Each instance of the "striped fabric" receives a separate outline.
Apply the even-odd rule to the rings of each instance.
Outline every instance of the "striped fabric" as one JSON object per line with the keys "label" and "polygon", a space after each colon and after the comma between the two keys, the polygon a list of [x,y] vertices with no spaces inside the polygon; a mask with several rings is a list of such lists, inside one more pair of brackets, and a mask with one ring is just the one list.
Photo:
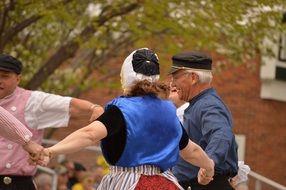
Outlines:
{"label": "striped fabric", "polygon": [[32,136],[32,133],[19,121],[11,114],[3,108],[0,105],[0,136],[7,138],[7,139],[19,144],[22,145],[29,141]]}
{"label": "striped fabric", "polygon": [[157,175],[162,176],[173,182],[180,190],[184,190],[183,189],[179,184],[177,180],[171,172],[172,171],[168,170],[163,173],[161,173],[160,168],[150,165],[142,165],[144,166],[132,167],[128,167],[110,166],[110,173],[105,176],[102,180],[101,183],[97,189],[98,190],[134,190],[139,180],[141,175],[146,175],[150,176],[153,175]]}

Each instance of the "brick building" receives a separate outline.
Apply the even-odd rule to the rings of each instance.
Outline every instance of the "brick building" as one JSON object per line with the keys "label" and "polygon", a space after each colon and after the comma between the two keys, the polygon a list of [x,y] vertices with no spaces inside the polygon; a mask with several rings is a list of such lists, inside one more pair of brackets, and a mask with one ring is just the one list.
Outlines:
{"label": "brick building", "polygon": [[[261,98],[261,87],[263,82],[260,78],[260,68],[258,67],[254,70],[249,69],[245,66],[241,66],[234,68],[229,68],[223,71],[214,81],[214,85],[219,93],[227,104],[232,112],[234,121],[234,130],[236,134],[243,135],[245,138],[245,147],[239,147],[240,149],[244,149],[244,160],[251,168],[254,171],[283,185],[286,185],[286,176],[284,167],[286,163],[286,118],[286,102]],[[286,81],[284,87],[286,90]],[[286,99],[286,93],[284,95]]]}

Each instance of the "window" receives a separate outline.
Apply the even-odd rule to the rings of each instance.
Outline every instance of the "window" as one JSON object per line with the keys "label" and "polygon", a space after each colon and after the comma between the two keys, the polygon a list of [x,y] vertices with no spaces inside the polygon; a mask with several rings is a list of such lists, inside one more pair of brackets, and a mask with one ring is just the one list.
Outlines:
{"label": "window", "polygon": [[278,80],[286,81],[286,68],[282,67],[276,66],[275,79]]}
{"label": "window", "polygon": [[[282,101],[286,102],[286,31],[281,34],[277,36],[278,44],[266,38],[264,41],[262,48],[271,49],[275,55],[275,57],[272,57],[262,53],[262,63],[260,73],[261,80],[261,84],[260,97],[264,99],[268,99]],[[283,19],[282,22],[286,24],[286,11],[283,15]]]}
{"label": "window", "polygon": [[245,135],[241,134],[235,134],[235,139],[237,143],[238,147],[238,160],[245,160],[245,153],[246,139]]}
{"label": "window", "polygon": [[279,43],[278,58],[278,60],[285,63],[286,66],[286,32],[285,32],[280,36]]}
{"label": "window", "polygon": [[278,58],[279,62],[278,62],[276,67],[275,70],[275,79],[277,80],[286,81],[286,32],[284,32],[280,37],[279,43],[278,54]]}
{"label": "window", "polygon": [[[275,78],[277,80],[279,80],[286,81],[286,32],[283,32],[280,37],[279,42],[278,55],[278,59],[279,61],[276,67]],[[285,25],[286,21],[286,11],[283,15],[282,21]]]}

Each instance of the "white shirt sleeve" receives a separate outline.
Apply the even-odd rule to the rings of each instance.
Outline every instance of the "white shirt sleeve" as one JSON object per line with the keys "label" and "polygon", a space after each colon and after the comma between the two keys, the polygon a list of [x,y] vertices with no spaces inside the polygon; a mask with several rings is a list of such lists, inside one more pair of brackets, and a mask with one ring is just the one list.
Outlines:
{"label": "white shirt sleeve", "polygon": [[25,120],[27,124],[30,128],[36,129],[55,128],[66,127],[68,124],[70,118],[69,111],[70,103],[72,98],[70,97],[65,97],[38,91],[33,91],[29,99],[25,108]]}
{"label": "white shirt sleeve", "polygon": [[248,179],[248,174],[249,174],[251,169],[250,168],[248,165],[244,164],[244,161],[238,161],[238,175],[237,173],[238,177],[238,181],[237,179],[235,186],[239,184],[239,183],[246,182]]}
{"label": "white shirt sleeve", "polygon": [[187,102],[185,103],[178,108],[177,108],[176,112],[177,116],[182,124],[183,124],[184,117],[184,113],[185,109],[189,106],[189,103]]}

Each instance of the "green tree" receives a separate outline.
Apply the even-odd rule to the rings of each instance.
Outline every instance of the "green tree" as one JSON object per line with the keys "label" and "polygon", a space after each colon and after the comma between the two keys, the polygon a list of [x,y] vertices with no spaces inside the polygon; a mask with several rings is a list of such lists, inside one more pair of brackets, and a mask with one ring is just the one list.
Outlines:
{"label": "green tree", "polygon": [[[130,48],[147,46],[156,50],[159,54],[172,53],[186,49],[216,51],[236,63],[240,63],[255,56],[260,53],[259,47],[265,37],[273,39],[273,34],[283,30],[281,23],[281,16],[285,8],[285,0],[235,0],[231,1],[227,0],[216,1],[212,0],[156,0],[83,0],[79,1],[73,0],[2,0],[0,4],[0,51],[14,55],[23,61],[25,68],[23,76],[23,85],[30,89],[41,89],[52,92],[77,95],[90,83],[86,82],[94,70],[106,63],[111,59],[127,53]],[[107,73],[112,76],[112,71]]]}

